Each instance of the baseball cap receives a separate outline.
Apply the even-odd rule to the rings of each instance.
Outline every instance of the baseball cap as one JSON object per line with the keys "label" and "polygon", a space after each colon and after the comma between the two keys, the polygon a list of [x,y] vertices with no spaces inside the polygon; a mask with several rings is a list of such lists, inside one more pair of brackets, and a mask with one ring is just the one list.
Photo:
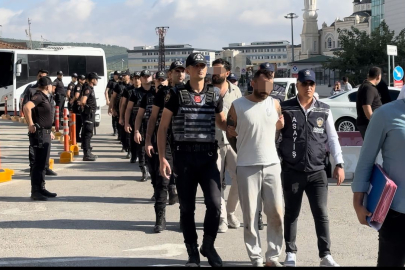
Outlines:
{"label": "baseball cap", "polygon": [[96,80],[101,79],[96,72],[92,72],[87,75],[87,79],[91,80],[92,79],[98,79]]}
{"label": "baseball cap", "polygon": [[230,81],[233,80],[238,80],[236,75],[233,73],[232,72],[228,78],[226,79]]}
{"label": "baseball cap", "polygon": [[40,73],[44,73],[49,74],[49,71],[47,70],[41,69],[38,71],[38,75]]}
{"label": "baseball cap", "polygon": [[77,73],[73,73],[71,76],[71,77],[76,78],[78,78],[78,74]]}
{"label": "baseball cap", "polygon": [[130,70],[125,70],[127,71],[122,71],[121,74],[123,76],[130,76],[131,75],[129,71]]}
{"label": "baseball cap", "polygon": [[58,71],[57,74],[58,75],[63,75],[63,72],[62,71]]}
{"label": "baseball cap", "polygon": [[169,71],[173,70],[179,67],[184,68],[183,64],[184,63],[180,61],[176,61],[172,63],[170,67]]}
{"label": "baseball cap", "polygon": [[151,76],[151,74],[149,70],[143,70],[140,75],[143,76]]}
{"label": "baseball cap", "polygon": [[156,73],[156,79],[167,79],[166,74],[166,72],[162,71],[160,71]]}
{"label": "baseball cap", "polygon": [[267,62],[260,64],[260,69],[263,70],[267,70],[272,72],[276,71],[274,69],[274,65]]}
{"label": "baseball cap", "polygon": [[194,66],[200,63],[206,64],[206,61],[204,57],[201,53],[193,53],[189,55],[186,61],[186,67],[190,66],[190,65]]}
{"label": "baseball cap", "polygon": [[45,77],[41,77],[38,81],[37,84],[38,82],[38,86],[42,87],[47,86],[52,84],[52,82],[50,78],[47,76],[43,76]]}
{"label": "baseball cap", "polygon": [[114,75],[120,75],[121,73],[121,71],[116,71],[115,70]]}
{"label": "baseball cap", "polygon": [[86,78],[86,76],[85,75],[82,75],[78,76],[78,79],[81,80],[85,80]]}
{"label": "baseball cap", "polygon": [[300,70],[298,74],[298,81],[303,82],[307,81],[311,81],[316,82],[315,75],[314,71],[306,69],[303,70]]}
{"label": "baseball cap", "polygon": [[141,72],[137,71],[138,72],[134,72],[133,77],[141,77]]}

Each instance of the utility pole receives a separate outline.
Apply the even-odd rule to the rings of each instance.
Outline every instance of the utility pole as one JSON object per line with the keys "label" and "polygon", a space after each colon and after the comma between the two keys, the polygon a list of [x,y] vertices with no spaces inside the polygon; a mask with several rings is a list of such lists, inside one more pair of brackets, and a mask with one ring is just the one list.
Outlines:
{"label": "utility pole", "polygon": [[297,19],[299,17],[294,13],[290,13],[285,16],[286,19],[290,19],[291,21],[291,27],[292,43],[292,61],[293,63],[295,59],[294,58],[294,40],[293,23],[293,19]]}
{"label": "utility pole", "polygon": [[28,22],[29,28],[28,30],[29,31],[25,30],[26,34],[29,39],[30,43],[30,47],[31,51],[33,49],[32,40],[31,32],[30,29],[31,21],[28,17]]}
{"label": "utility pole", "polygon": [[159,37],[159,58],[158,71],[164,71],[165,69],[165,62],[166,64],[165,57],[165,37],[169,27],[156,27],[156,32]]}

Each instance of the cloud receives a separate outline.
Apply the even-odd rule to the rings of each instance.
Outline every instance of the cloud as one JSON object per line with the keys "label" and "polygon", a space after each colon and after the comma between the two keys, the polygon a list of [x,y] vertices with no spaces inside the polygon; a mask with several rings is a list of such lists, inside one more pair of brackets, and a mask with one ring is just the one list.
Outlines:
{"label": "cloud", "polygon": [[22,11],[13,11],[8,9],[0,8],[0,25],[7,25],[12,17],[13,17],[22,13]]}
{"label": "cloud", "polygon": [[138,6],[143,5],[144,1],[145,0],[126,0],[125,3],[125,5],[130,7],[134,7]]}

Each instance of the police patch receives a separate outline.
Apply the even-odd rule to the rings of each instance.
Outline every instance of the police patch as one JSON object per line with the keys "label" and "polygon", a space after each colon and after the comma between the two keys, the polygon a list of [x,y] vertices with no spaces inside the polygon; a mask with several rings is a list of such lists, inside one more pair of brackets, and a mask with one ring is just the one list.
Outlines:
{"label": "police patch", "polygon": [[171,96],[170,93],[168,93],[165,98],[165,103],[167,103],[169,101]]}
{"label": "police patch", "polygon": [[77,90],[80,91],[82,89],[79,87],[77,87]]}
{"label": "police patch", "polygon": [[36,95],[34,96],[33,96],[31,100],[34,101],[39,97]]}
{"label": "police patch", "polygon": [[91,92],[88,90],[86,90],[85,94],[89,94]]}
{"label": "police patch", "polygon": [[317,120],[317,124],[319,128],[323,127],[324,123],[324,119],[322,118],[318,118]]}

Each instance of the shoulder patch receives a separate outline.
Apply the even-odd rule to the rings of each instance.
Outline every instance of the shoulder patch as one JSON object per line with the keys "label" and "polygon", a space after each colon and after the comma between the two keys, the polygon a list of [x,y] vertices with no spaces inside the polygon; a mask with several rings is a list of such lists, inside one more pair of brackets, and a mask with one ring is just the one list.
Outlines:
{"label": "shoulder patch", "polygon": [[88,90],[86,90],[85,94],[89,94],[91,92]]}
{"label": "shoulder patch", "polygon": [[39,97],[36,95],[34,95],[31,100],[34,101]]}
{"label": "shoulder patch", "polygon": [[171,96],[170,93],[168,93],[165,98],[165,103],[166,103],[170,100]]}
{"label": "shoulder patch", "polygon": [[79,87],[77,87],[77,90],[81,90],[81,88]]}

